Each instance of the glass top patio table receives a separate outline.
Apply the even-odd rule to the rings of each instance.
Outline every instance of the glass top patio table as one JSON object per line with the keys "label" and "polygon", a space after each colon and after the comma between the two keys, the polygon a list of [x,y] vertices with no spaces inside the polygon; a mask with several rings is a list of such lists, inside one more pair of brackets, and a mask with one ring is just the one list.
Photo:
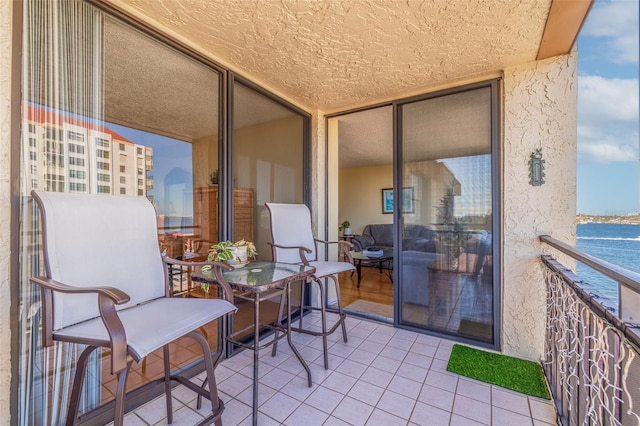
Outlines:
{"label": "glass top patio table", "polygon": [[[265,261],[251,261],[241,268],[237,268],[231,271],[224,271],[223,275],[233,289],[245,292],[257,293],[261,293],[269,290],[282,288],[286,284],[293,281],[304,280],[310,276],[315,272],[315,268],[309,266]],[[215,281],[216,277],[212,270],[207,271],[196,271],[191,274],[191,280],[198,282],[210,282]]]}
{"label": "glass top patio table", "polygon": [[[253,343],[249,345],[234,339],[237,334],[241,334],[244,330],[240,330],[228,336],[227,341],[252,350],[254,355],[253,364],[253,403],[252,424],[257,426],[258,410],[258,380],[259,350],[276,342],[280,339],[286,337],[288,343],[294,354],[306,371],[309,388],[312,386],[311,371],[291,340],[291,322],[290,283],[302,280],[303,281],[315,273],[315,268],[310,266],[263,261],[252,261],[244,266],[230,271],[223,271],[223,276],[232,288],[244,294],[236,294],[235,297],[253,302],[254,308],[253,333]],[[275,325],[259,323],[259,317],[260,301],[285,296],[287,320],[284,326],[280,317]],[[205,283],[215,283],[217,279],[214,270],[207,271],[196,271],[191,274],[191,279],[196,282]],[[260,327],[265,327],[275,330],[274,338],[261,347],[260,342]]]}

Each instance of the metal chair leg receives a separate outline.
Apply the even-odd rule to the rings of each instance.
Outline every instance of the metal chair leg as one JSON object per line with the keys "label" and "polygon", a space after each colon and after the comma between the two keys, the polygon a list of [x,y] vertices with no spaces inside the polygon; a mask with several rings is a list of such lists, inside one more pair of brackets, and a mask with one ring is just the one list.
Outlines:
{"label": "metal chair leg", "polygon": [[324,364],[325,370],[328,369],[328,338],[327,334],[326,313],[327,291],[327,287],[319,280],[317,280],[320,289],[321,307],[321,320],[322,330],[323,348]]}
{"label": "metal chair leg", "polygon": [[132,362],[132,360],[129,360],[125,368],[119,372],[119,376],[118,380],[115,403],[114,426],[123,426],[124,424],[125,395],[126,389],[126,383]]}
{"label": "metal chair leg", "polygon": [[173,420],[172,412],[171,381],[170,353],[169,349],[169,345],[164,345],[163,348],[164,375],[165,395],[166,400],[167,420],[168,423],[171,424]]}
{"label": "metal chair leg", "polygon": [[[284,312],[284,308],[285,294],[283,293],[280,299],[279,307],[279,311],[277,319],[277,324],[281,326],[282,324]],[[279,335],[279,330],[276,329],[274,332],[274,337],[272,349],[272,357],[276,356],[277,352],[277,348]]]}
{"label": "metal chair leg", "polygon": [[211,354],[211,349],[206,339],[200,333],[192,332],[187,335],[199,342],[203,350],[205,367],[207,372],[207,382],[209,393],[209,398],[211,402],[212,412],[212,418],[204,421],[203,424],[209,424],[209,420],[217,426],[222,426],[222,422],[221,418],[224,410],[224,406],[219,398],[216,384],[214,364]]}
{"label": "metal chair leg", "polygon": [[[343,309],[340,293],[339,284],[334,276],[327,276],[313,281],[319,286],[320,303],[320,307],[312,306],[306,306],[313,310],[319,310],[321,313],[321,331],[305,330],[302,326],[302,313],[304,310],[304,306],[301,302],[301,311],[298,328],[292,328],[292,330],[303,333],[315,336],[322,336],[323,342],[323,353],[325,369],[328,369],[328,336],[334,332],[341,325],[343,338],[345,344],[348,340],[346,326],[346,314]],[[323,282],[322,279],[330,278],[334,281],[337,295],[338,311],[339,315],[339,319],[329,329],[327,325],[327,308],[326,306],[328,298],[328,283]],[[305,283],[302,284],[301,298],[304,299],[304,289]]]}
{"label": "metal chair leg", "polygon": [[[218,355],[213,359],[213,363],[214,369],[223,361],[226,350],[227,339],[226,338],[226,333],[224,331],[221,346],[218,351]],[[218,324],[221,330],[227,330],[228,324],[227,316],[223,316],[225,317],[220,318]],[[202,394],[198,393],[196,406],[197,410],[200,410],[202,403]],[[208,382],[208,377],[203,380],[201,387],[202,389],[206,389]],[[203,334],[204,336],[210,351],[210,347],[208,345],[208,336]]]}
{"label": "metal chair leg", "polygon": [[334,281],[336,292],[337,302],[339,314],[343,336],[343,340],[346,344],[348,341],[346,326],[346,313],[344,312],[342,304],[339,284],[336,277],[332,276],[330,278]]}
{"label": "metal chair leg", "polygon": [[97,347],[95,346],[89,346],[84,349],[76,363],[76,371],[75,371],[71,394],[67,414],[65,425],[68,426],[73,426],[78,416],[80,398],[80,394],[84,380],[87,362],[90,355]]}
{"label": "metal chair leg", "polygon": [[303,327],[303,317],[305,305],[304,304],[305,291],[306,287],[306,282],[302,280],[301,284],[300,299],[299,308],[300,306],[299,324],[299,328],[302,329]]}

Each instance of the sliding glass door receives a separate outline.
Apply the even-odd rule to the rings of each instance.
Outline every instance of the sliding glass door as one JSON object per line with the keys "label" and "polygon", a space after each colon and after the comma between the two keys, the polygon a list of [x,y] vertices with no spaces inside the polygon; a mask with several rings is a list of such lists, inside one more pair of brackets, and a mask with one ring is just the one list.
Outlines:
{"label": "sliding glass door", "polygon": [[[182,258],[191,250],[202,231],[199,223],[194,223],[194,185],[208,185],[210,171],[217,169],[221,72],[193,59],[86,3],[30,0],[23,2],[22,125],[20,195],[21,202],[20,281],[20,317],[19,412],[16,424],[61,424],[66,414],[69,385],[80,349],[75,345],[58,342],[50,347],[42,347],[40,291],[28,282],[29,276],[44,275],[39,232],[39,215],[29,196],[31,190],[90,193],[106,197],[117,196],[146,197],[154,204],[158,217],[159,248],[171,257]],[[109,351],[99,350],[91,356],[80,405],[84,414],[99,406],[112,402],[118,377],[110,372]],[[129,391],[161,380],[163,376],[162,351],[152,354],[132,368],[127,385]],[[173,369],[180,369],[195,363],[202,357],[186,338],[171,345],[171,364]],[[185,274],[174,274],[172,289],[176,294],[187,292],[188,280]],[[218,348],[218,334],[214,323],[205,326],[212,350]],[[217,210],[206,213],[217,218]]]}
{"label": "sliding glass door", "polygon": [[[305,203],[304,153],[306,141],[304,128],[308,116],[295,108],[276,101],[254,87],[236,79],[233,84],[233,129],[230,153],[233,175],[228,179],[222,179],[221,183],[226,184],[232,194],[233,220],[228,222],[234,241],[244,240],[253,242],[258,252],[257,259],[271,261],[272,257],[271,248],[268,243],[272,241],[269,215],[265,202],[292,203]],[[246,328],[247,338],[251,338],[253,315],[253,305],[245,300],[238,298],[235,303],[239,310],[233,320],[234,333]],[[279,300],[273,299],[260,302],[260,324],[270,324],[277,320]],[[229,350],[239,349],[231,344]],[[295,292],[300,286],[292,286]]]}
{"label": "sliding glass door", "polygon": [[[19,265],[20,295],[13,303],[19,304],[18,424],[61,424],[65,419],[70,384],[79,350],[77,345],[57,343],[50,347],[42,347],[40,291],[29,283],[29,277],[44,274],[39,227],[39,214],[29,195],[31,190],[91,193],[106,197],[121,196],[147,197],[158,211],[158,248],[168,256],[186,260],[205,260],[212,243],[227,239],[256,241],[261,259],[270,259],[269,224],[263,204],[267,201],[304,203],[308,169],[309,115],[285,103],[250,83],[228,77],[233,74],[152,31],[144,31],[109,13],[90,3],[79,1],[26,0],[15,4],[23,8],[22,129],[20,168],[20,251],[11,258]],[[113,403],[117,376],[110,373],[108,351],[96,351],[90,360],[80,405],[83,421],[93,424],[109,423],[113,410],[94,410]],[[127,383],[127,391],[136,391],[138,403],[152,394],[163,378],[163,362],[161,349],[133,367]],[[170,346],[172,369],[197,374],[203,370],[201,351],[185,338]],[[171,290],[175,297],[209,297],[188,278],[191,267],[171,270]],[[220,336],[214,322],[204,327],[212,350],[219,349]],[[237,324],[251,319],[241,308]]]}
{"label": "sliding glass door", "polygon": [[497,344],[497,319],[499,292],[496,270],[497,240],[495,221],[497,193],[497,81],[400,102],[397,106],[397,170],[394,193],[397,202],[394,206],[398,286],[396,290],[397,324],[404,326],[421,328],[483,343],[491,347]]}

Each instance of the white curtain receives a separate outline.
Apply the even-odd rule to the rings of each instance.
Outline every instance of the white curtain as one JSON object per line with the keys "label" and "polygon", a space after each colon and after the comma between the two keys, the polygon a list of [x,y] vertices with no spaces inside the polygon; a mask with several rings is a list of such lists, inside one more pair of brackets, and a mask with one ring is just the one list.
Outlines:
{"label": "white curtain", "polygon": [[[22,115],[21,176],[20,184],[22,199],[21,209],[20,276],[20,311],[19,404],[18,425],[55,425],[64,423],[76,359],[83,347],[57,343],[49,348],[42,348],[40,296],[39,289],[29,284],[28,277],[44,273],[39,231],[39,214],[29,195],[30,190],[36,188],[54,191],[69,191],[69,174],[65,167],[70,159],[64,154],[68,147],[61,143],[69,129],[68,123],[78,118],[97,125],[103,121],[103,42],[103,18],[100,12],[79,0],[25,0],[23,4]],[[83,412],[100,404],[100,355],[97,350],[90,361],[79,409]]]}

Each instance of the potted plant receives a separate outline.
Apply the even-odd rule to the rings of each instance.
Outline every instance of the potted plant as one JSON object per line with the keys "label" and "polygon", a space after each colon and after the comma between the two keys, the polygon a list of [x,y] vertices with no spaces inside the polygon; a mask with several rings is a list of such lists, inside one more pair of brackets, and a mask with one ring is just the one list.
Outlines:
{"label": "potted plant", "polygon": [[212,261],[225,262],[237,268],[245,266],[248,262],[249,259],[254,259],[257,255],[257,251],[253,242],[242,240],[234,242],[228,240],[219,242],[211,246],[208,256],[208,261]]}
{"label": "potted plant", "polygon": [[[234,243],[234,242],[228,240],[219,242],[211,246],[207,260],[212,261],[224,262],[236,268],[241,268],[247,265],[249,259],[254,259],[258,254],[253,242],[247,241],[243,239]],[[202,288],[208,298],[210,286],[208,283],[202,283]],[[211,265],[206,265],[201,268],[204,272],[211,269]]]}
{"label": "potted plant", "polygon": [[345,221],[341,223],[338,230],[343,232],[343,235],[351,235],[353,234],[350,222],[347,220],[345,220]]}
{"label": "potted plant", "polygon": [[217,185],[219,181],[219,170],[217,169],[210,174],[210,184],[213,185]]}

